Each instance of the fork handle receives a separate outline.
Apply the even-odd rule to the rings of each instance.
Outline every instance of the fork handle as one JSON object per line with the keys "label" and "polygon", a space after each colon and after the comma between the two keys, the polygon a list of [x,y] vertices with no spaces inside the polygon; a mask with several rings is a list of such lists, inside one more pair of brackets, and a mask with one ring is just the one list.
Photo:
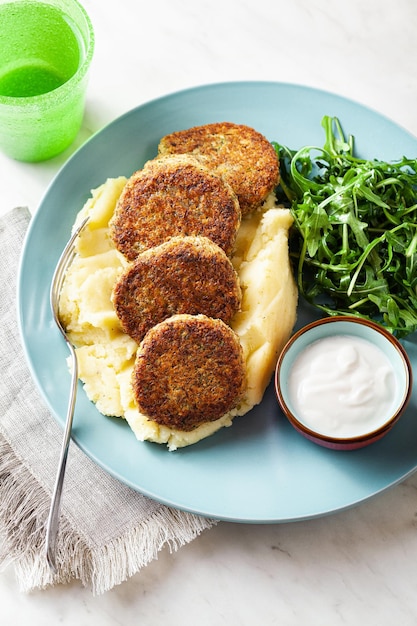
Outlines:
{"label": "fork handle", "polygon": [[71,434],[77,392],[78,380],[78,370],[77,359],[74,348],[69,342],[67,342],[71,353],[72,361],[71,387],[65,423],[65,428],[60,457],[52,498],[46,529],[46,556],[48,564],[53,571],[56,572],[56,541],[59,525],[59,521],[63,486]]}

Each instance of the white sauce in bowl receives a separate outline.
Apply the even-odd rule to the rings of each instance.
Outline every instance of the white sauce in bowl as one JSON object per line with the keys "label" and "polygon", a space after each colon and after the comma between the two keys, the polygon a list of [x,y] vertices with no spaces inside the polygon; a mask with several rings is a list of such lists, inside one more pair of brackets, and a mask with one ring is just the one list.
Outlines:
{"label": "white sauce in bowl", "polygon": [[341,438],[354,437],[368,433],[378,428],[391,417],[395,407],[393,406],[396,388],[396,378],[389,360],[382,350],[364,339],[355,336],[341,335],[317,340],[300,353],[296,358],[290,370],[288,384],[294,414],[304,425],[321,434]]}

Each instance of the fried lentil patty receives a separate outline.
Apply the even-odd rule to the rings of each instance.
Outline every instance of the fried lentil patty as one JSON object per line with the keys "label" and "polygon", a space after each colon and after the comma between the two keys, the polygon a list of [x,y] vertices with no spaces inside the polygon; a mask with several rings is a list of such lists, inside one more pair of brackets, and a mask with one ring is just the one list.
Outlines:
{"label": "fried lentil patty", "polygon": [[170,134],[161,139],[158,150],[160,154],[184,154],[203,155],[207,160],[207,164],[217,173],[223,176],[237,194],[242,214],[245,215],[259,207],[279,182],[279,162],[273,146],[263,135],[248,126],[225,122],[221,122],[195,127]]}
{"label": "fried lentil patty", "polygon": [[240,306],[241,292],[237,275],[230,260],[221,248],[206,237],[196,236],[175,237],[167,242],[141,253],[121,277],[114,288],[112,297],[115,310],[124,331],[139,343],[151,327],[176,313],[203,314],[229,323]]}
{"label": "fried lentil patty", "polygon": [[194,316],[185,314],[173,316],[151,328],[139,347],[132,377],[133,392],[140,411],[157,423],[180,430],[189,431],[203,423],[217,420],[237,405],[244,391],[246,382],[245,365],[242,349],[238,338],[232,329],[223,322],[203,315]]}
{"label": "fried lentil patty", "polygon": [[241,213],[238,199],[232,188],[220,177],[203,165],[199,160],[188,155],[169,155],[148,162],[143,169],[135,173],[128,181],[120,197],[110,224],[110,233],[116,247],[129,260],[134,260],[138,254],[177,235],[202,235],[211,239],[224,250],[227,255],[231,254],[240,223]]}

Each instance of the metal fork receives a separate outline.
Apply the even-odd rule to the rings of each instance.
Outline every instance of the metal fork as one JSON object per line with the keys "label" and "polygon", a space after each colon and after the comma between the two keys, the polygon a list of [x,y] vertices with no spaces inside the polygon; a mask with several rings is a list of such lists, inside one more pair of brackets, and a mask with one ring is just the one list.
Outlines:
{"label": "metal fork", "polygon": [[68,338],[66,332],[59,319],[59,301],[63,283],[67,269],[72,262],[76,254],[74,245],[75,241],[86,224],[89,218],[87,217],[80,224],[74,232],[64,249],[57,264],[52,280],[50,292],[50,304],[54,320],[66,342],[71,356],[71,385],[60,457],[46,529],[46,556],[49,567],[56,573],[56,541],[59,524],[59,519],[62,491],[70,441],[76,399],[78,380],[78,365],[75,350]]}

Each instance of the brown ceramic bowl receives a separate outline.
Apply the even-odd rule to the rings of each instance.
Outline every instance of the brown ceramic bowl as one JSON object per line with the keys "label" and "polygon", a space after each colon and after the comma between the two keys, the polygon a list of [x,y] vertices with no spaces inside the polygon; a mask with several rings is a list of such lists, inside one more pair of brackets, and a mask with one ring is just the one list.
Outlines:
{"label": "brown ceramic bowl", "polygon": [[[407,405],[411,394],[412,384],[412,368],[406,352],[401,344],[392,334],[379,324],[357,317],[336,316],[320,319],[302,328],[292,336],[283,349],[278,361],[275,374],[275,387],[278,400],[282,410],[293,427],[305,437],[319,445],[338,450],[351,450],[366,446],[380,439],[396,424]],[[380,357],[374,367],[379,368],[381,363],[389,366],[390,392],[386,410],[375,409],[371,402],[371,408],[366,409],[370,414],[370,419],[364,423],[340,424],[343,419],[338,417],[338,412],[344,413],[346,403],[334,403],[334,389],[327,384],[328,377],[339,380],[343,380],[343,384],[349,386],[348,381],[358,380],[358,371],[355,372],[356,363],[350,367],[352,371],[349,375],[336,375],[334,355],[330,358],[323,374],[318,371],[316,361],[311,365],[314,353],[311,348],[322,341],[320,349],[325,349],[321,362],[327,361],[328,350],[334,351],[335,344],[349,346],[357,340],[368,343],[364,353],[366,358],[377,348],[376,356]],[[295,380],[295,365],[300,362],[301,354],[305,365],[312,374],[310,387],[313,391],[313,396],[319,404],[314,409],[319,420],[306,419],[306,413],[300,410],[299,396],[306,377]],[[384,383],[379,384],[371,368],[367,375],[374,386],[375,394],[381,393],[377,388],[384,388]],[[326,427],[333,420],[339,424],[335,429]],[[310,405],[303,404],[306,410],[310,412]],[[322,415],[326,414],[323,427]]]}

